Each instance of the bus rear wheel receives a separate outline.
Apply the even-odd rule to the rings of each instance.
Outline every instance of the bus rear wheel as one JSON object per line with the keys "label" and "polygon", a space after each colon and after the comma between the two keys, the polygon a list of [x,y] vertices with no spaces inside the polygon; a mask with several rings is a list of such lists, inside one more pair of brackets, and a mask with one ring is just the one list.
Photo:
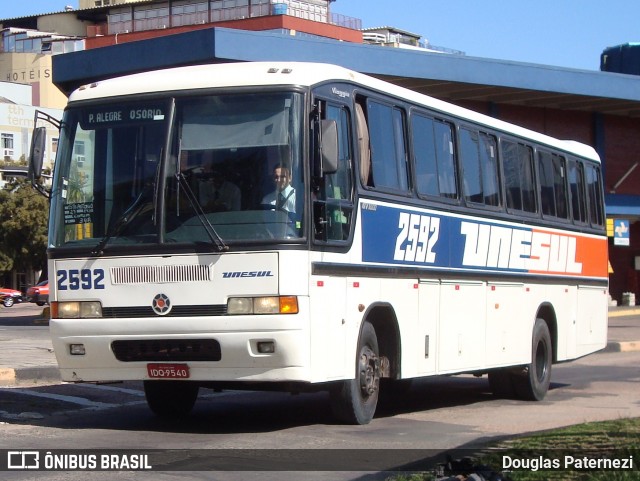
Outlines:
{"label": "bus rear wheel", "polygon": [[331,398],[331,405],[334,416],[340,421],[350,424],[368,424],[373,418],[378,403],[381,370],[380,365],[379,349],[375,330],[369,322],[364,322],[360,333],[357,351],[356,374],[355,379],[342,381],[330,392]]}
{"label": "bus rear wheel", "polygon": [[144,381],[144,390],[147,403],[152,412],[161,417],[166,418],[179,418],[188,415],[192,410],[198,395],[199,387],[196,383],[182,381]]}
{"label": "bus rear wheel", "polygon": [[537,318],[533,329],[532,344],[532,361],[524,370],[516,375],[514,386],[517,394],[519,398],[524,400],[539,401],[544,399],[550,385],[553,356],[553,350],[550,332],[547,324],[543,319]]}
{"label": "bus rear wheel", "polygon": [[488,377],[491,390],[496,397],[536,401],[544,399],[550,384],[553,355],[551,336],[548,326],[544,320],[538,318],[535,323],[532,336],[532,359],[530,364],[519,368],[504,368],[490,371]]}

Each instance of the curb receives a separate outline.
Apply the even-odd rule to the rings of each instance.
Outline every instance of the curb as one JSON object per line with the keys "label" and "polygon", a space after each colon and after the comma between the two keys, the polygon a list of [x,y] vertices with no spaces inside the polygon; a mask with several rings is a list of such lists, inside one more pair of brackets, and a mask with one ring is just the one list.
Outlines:
{"label": "curb", "polygon": [[608,313],[608,317],[615,317],[632,316],[636,316],[640,315],[640,308],[630,308],[626,309],[622,308],[623,309],[609,310]]}
{"label": "curb", "polygon": [[62,381],[57,367],[49,366],[43,366],[41,367],[31,367],[15,369],[12,368],[0,367],[0,384],[12,385],[24,382],[56,381],[58,382]]}
{"label": "curb", "polygon": [[600,352],[631,352],[640,351],[640,341],[627,341],[623,342],[609,342],[604,350]]}

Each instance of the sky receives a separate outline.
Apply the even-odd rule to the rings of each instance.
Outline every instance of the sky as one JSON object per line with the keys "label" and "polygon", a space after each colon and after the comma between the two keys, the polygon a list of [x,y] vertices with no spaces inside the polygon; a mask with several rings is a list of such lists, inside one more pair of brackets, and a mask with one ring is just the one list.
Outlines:
{"label": "sky", "polygon": [[[605,48],[631,42],[640,42],[640,0],[444,0],[335,0],[331,5],[332,12],[361,19],[363,28],[391,26],[420,35],[434,45],[462,51],[468,56],[514,61],[588,70],[599,70],[601,53]],[[0,0],[0,19],[61,11],[68,5],[78,9],[78,0]]]}

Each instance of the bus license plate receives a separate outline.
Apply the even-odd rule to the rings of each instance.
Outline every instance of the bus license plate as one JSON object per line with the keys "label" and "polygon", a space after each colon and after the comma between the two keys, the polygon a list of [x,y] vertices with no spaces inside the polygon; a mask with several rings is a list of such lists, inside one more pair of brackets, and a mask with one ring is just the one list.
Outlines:
{"label": "bus license plate", "polygon": [[186,379],[190,377],[189,368],[188,364],[179,364],[157,363],[150,363],[146,365],[149,378],[156,379]]}

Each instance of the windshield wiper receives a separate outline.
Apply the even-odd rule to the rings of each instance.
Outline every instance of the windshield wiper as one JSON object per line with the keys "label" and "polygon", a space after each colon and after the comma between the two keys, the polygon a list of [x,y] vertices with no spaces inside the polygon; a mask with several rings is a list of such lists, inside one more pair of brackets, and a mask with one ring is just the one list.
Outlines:
{"label": "windshield wiper", "polygon": [[230,248],[224,242],[213,226],[209,221],[198,200],[191,188],[190,188],[189,183],[182,172],[178,171],[175,176],[179,183],[179,185],[183,187],[185,194],[190,204],[211,240],[216,246],[219,252],[228,250]]}
{"label": "windshield wiper", "polygon": [[132,220],[138,216],[144,205],[144,201],[148,196],[151,185],[146,185],[137,197],[132,203],[118,218],[107,231],[105,235],[91,252],[92,255],[99,256],[103,254],[103,250],[106,245],[112,238],[120,233]]}

